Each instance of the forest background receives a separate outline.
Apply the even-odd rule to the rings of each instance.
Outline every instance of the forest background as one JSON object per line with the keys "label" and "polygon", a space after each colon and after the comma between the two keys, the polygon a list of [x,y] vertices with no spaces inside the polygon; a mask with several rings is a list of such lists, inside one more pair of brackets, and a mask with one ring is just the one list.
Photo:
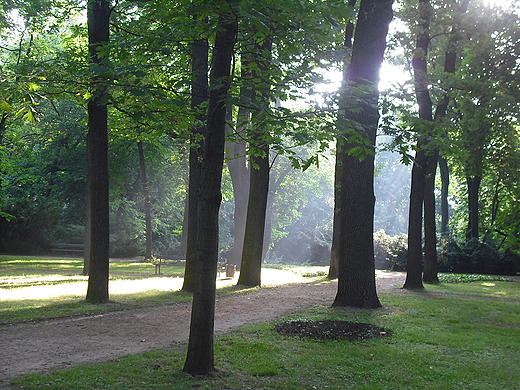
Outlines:
{"label": "forest background", "polygon": [[[94,70],[88,60],[85,4],[74,1],[43,1],[5,2],[0,14],[0,171],[0,251],[5,253],[50,254],[54,243],[84,244],[85,231],[87,167],[87,103],[93,98],[88,84],[93,70],[108,83],[110,195],[110,251],[112,256],[176,258],[185,257],[189,178],[189,155],[198,141],[195,133],[198,111],[192,107],[191,44],[202,35],[212,37],[217,27],[211,22],[211,3],[119,1],[112,9],[110,43],[101,54],[105,61]],[[432,1],[429,48],[429,85],[434,102],[450,94],[449,112],[434,135],[422,132],[415,103],[412,62],[419,17],[416,1],[397,2],[382,74],[375,184],[376,206],[374,219],[377,266],[396,269],[405,261],[411,169],[418,138],[430,138],[449,169],[449,181],[437,176],[435,186],[439,247],[447,268],[459,270],[470,260],[494,272],[517,272],[518,260],[514,253],[520,251],[520,189],[518,185],[520,162],[518,111],[520,98],[518,73],[520,48],[517,1],[507,7],[482,1],[470,1],[467,13],[457,17],[456,4]],[[268,1],[263,8],[241,1],[243,28],[237,40],[229,109],[226,169],[223,174],[219,249],[221,258],[239,265],[241,249],[236,241],[245,226],[245,216],[238,215],[247,195],[251,156],[262,156],[262,150],[243,129],[255,121],[239,110],[247,105],[269,114],[260,121],[265,131],[263,142],[269,144],[269,196],[267,200],[263,257],[268,263],[329,264],[333,232],[336,123],[341,69],[346,56],[343,27],[352,15],[341,1],[285,1],[275,7]],[[278,37],[269,53],[271,65],[268,76],[249,79],[244,74],[246,62],[241,57],[249,41],[265,43],[274,29]],[[460,58],[456,72],[448,75],[441,66],[448,36],[454,25],[460,35],[456,43]],[[243,103],[243,89],[251,82],[260,87],[268,78],[274,87],[265,107],[252,100]],[[477,214],[472,214],[476,195]]]}

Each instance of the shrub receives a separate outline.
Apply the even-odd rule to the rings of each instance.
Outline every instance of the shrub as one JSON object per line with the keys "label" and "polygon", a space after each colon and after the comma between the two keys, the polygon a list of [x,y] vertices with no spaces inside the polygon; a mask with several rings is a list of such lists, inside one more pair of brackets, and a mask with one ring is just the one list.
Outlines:
{"label": "shrub", "polygon": [[492,242],[483,242],[473,238],[460,246],[456,243],[452,241],[447,242],[440,253],[439,260],[439,271],[444,272],[467,273],[476,273],[498,275],[496,274],[513,275],[520,272],[520,255],[510,251],[500,252]]}
{"label": "shrub", "polygon": [[407,251],[407,235],[403,234],[392,236],[388,235],[384,230],[378,230],[374,235],[374,247],[375,265],[376,269],[382,269],[394,271],[402,271],[406,269]]}

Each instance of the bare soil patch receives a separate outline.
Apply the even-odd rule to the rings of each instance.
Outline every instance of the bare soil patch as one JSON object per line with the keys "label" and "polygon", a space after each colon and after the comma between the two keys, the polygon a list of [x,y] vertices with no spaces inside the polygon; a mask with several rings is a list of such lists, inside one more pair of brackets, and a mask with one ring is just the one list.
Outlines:
{"label": "bare soil patch", "polygon": [[[188,340],[191,302],[182,302],[164,306],[123,311],[91,316],[52,319],[35,323],[24,323],[0,325],[0,389],[14,389],[8,384],[12,378],[28,373],[49,371],[85,363],[103,362],[126,355],[171,347],[175,343]],[[248,293],[228,295],[218,295],[216,305],[215,328],[217,334],[227,333],[243,325],[273,321],[277,318],[305,309],[322,306],[331,306],[337,290],[337,282],[313,283],[300,283],[277,285],[259,289]],[[389,272],[378,275],[377,282],[378,292],[389,292],[403,285],[405,273]]]}

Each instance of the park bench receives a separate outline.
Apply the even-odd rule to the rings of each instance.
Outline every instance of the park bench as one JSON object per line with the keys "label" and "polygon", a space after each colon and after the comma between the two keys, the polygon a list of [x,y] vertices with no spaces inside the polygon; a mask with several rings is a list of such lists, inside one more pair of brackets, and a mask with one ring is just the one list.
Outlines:
{"label": "park bench", "polygon": [[84,245],[82,244],[64,243],[51,243],[51,252],[53,252],[57,254],[79,257],[83,256],[84,250]]}

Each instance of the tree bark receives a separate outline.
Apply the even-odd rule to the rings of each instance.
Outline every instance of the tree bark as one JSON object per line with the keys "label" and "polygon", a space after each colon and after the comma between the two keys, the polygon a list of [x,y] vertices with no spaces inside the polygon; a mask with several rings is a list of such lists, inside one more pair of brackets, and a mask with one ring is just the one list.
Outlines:
{"label": "tree bark", "polygon": [[441,237],[447,238],[449,235],[449,230],[448,226],[449,222],[448,192],[449,186],[449,169],[448,164],[446,159],[440,156],[439,161],[439,170],[441,178],[441,197],[440,201],[441,205],[441,225],[440,229]]}
{"label": "tree bark", "polygon": [[237,21],[233,12],[229,11],[220,16],[218,24],[219,28],[216,35],[212,61],[211,84],[208,111],[208,121],[200,181],[197,193],[198,197],[197,208],[197,254],[195,289],[192,305],[190,332],[186,361],[183,370],[193,375],[205,375],[214,370],[214,327],[216,280],[218,256],[218,241],[219,237],[218,220],[221,197],[221,184],[224,154],[226,123],[226,100],[230,83],[231,67],[233,56],[233,50],[237,32]]}
{"label": "tree bark", "polygon": [[[247,206],[249,194],[249,171],[247,167],[246,155],[246,145],[247,129],[250,125],[250,111],[243,104],[239,109],[237,124],[237,133],[233,141],[226,141],[227,145],[226,149],[230,149],[230,159],[228,162],[228,167],[232,181],[235,207],[234,214],[234,234],[233,247],[227,262],[231,264],[240,265],[244,240],[247,211]],[[241,91],[241,96],[247,95],[250,99],[250,92],[243,87]],[[232,122],[231,107],[228,107],[228,122]],[[244,75],[244,68],[241,73]]]}
{"label": "tree bark", "polygon": [[426,178],[426,170],[428,157],[426,150],[427,143],[426,138],[431,132],[433,119],[432,110],[432,103],[428,88],[427,56],[430,39],[429,33],[430,29],[431,7],[429,0],[419,0],[419,28],[416,38],[416,47],[412,64],[414,72],[414,82],[416,99],[419,109],[419,118],[423,120],[424,128],[420,130],[423,134],[419,136],[416,155],[412,170],[409,212],[407,276],[403,288],[420,289],[424,288],[422,282],[423,259],[422,252],[422,221],[423,206]]}
{"label": "tree bark", "polygon": [[[333,229],[333,235],[331,247],[331,253],[328,277],[330,279],[334,279],[338,278],[339,272],[339,260],[338,245],[341,240],[340,233],[341,230],[340,225],[341,215],[340,211],[342,203],[340,198],[341,194],[339,190],[339,183],[344,182],[341,159],[336,156],[335,169],[334,202]],[[342,89],[346,89],[348,81],[348,71],[351,56],[354,30],[354,24],[350,19],[346,25],[344,46],[346,54],[343,60],[343,74]],[[348,7],[353,9],[357,1],[358,0],[349,0]],[[337,140],[337,148],[340,148],[341,140]],[[344,110],[346,107],[342,107]]]}
{"label": "tree bark", "polygon": [[[86,299],[91,302],[102,303],[109,301],[108,285],[109,275],[109,186],[108,163],[108,128],[107,87],[105,82],[98,76],[94,74],[92,81],[93,95],[88,104],[88,132],[87,136],[88,152],[88,157],[90,228],[90,252],[89,275]],[[105,0],[92,0],[88,2],[87,16],[90,62],[102,67],[106,58],[100,57],[100,48],[109,43],[109,21],[111,12],[109,2]]]}
{"label": "tree bark", "polygon": [[140,167],[142,187],[144,201],[145,215],[145,250],[144,259],[149,261],[152,257],[152,237],[153,233],[152,228],[152,216],[151,203],[146,168],[146,162],[143,147],[142,141],[140,139],[137,143],[138,147],[138,151]]}
{"label": "tree bark", "polygon": [[[269,190],[269,133],[266,127],[266,113],[257,109],[253,111],[253,121],[251,125],[252,138],[250,142],[252,151],[250,158],[250,183],[246,222],[240,272],[238,284],[252,286],[261,286],[261,268],[263,257],[263,244],[265,229],[267,202]],[[253,80],[258,79],[269,80],[269,71],[272,47],[272,41],[267,37],[261,45],[255,42],[254,47],[256,69],[252,73]],[[252,90],[252,98],[267,107],[270,103],[270,85],[260,87],[256,86]]]}
{"label": "tree bark", "polygon": [[[358,103],[354,109],[347,108],[344,119],[340,117],[340,131],[345,139],[337,153],[345,170],[345,181],[339,183],[341,206],[340,236],[343,240],[338,244],[339,264],[338,292],[332,306],[347,306],[363,308],[376,308],[381,306],[376,292],[373,235],[373,222],[375,198],[373,189],[374,171],[374,154],[377,124],[379,120],[377,83],[385,49],[388,27],[392,18],[392,0],[362,0],[356,25],[351,61],[348,74],[349,80],[347,92],[358,97]],[[363,159],[351,152],[356,150],[363,150]]]}
{"label": "tree bark", "polygon": [[187,200],[187,210],[188,214],[186,248],[186,261],[183,285],[182,290],[190,292],[195,292],[196,266],[199,256],[196,243],[198,234],[198,227],[197,208],[198,196],[197,192],[200,184],[200,179],[204,146],[204,139],[206,136],[206,113],[203,112],[203,106],[208,100],[209,93],[208,86],[208,61],[209,47],[206,39],[195,40],[192,46],[192,73],[193,81],[192,88],[191,107],[194,111],[195,125],[190,139],[189,162],[189,178]]}
{"label": "tree bark", "polygon": [[472,177],[468,177],[466,178],[468,194],[468,202],[469,220],[467,232],[467,239],[475,238],[479,239],[479,193],[481,181],[481,176],[474,176]]}
{"label": "tree bark", "polygon": [[435,187],[435,179],[438,156],[437,150],[427,157],[427,163],[425,173],[424,209],[424,239],[424,263],[423,278],[424,282],[433,283],[438,283],[439,281],[437,273],[438,273],[436,228]]}

